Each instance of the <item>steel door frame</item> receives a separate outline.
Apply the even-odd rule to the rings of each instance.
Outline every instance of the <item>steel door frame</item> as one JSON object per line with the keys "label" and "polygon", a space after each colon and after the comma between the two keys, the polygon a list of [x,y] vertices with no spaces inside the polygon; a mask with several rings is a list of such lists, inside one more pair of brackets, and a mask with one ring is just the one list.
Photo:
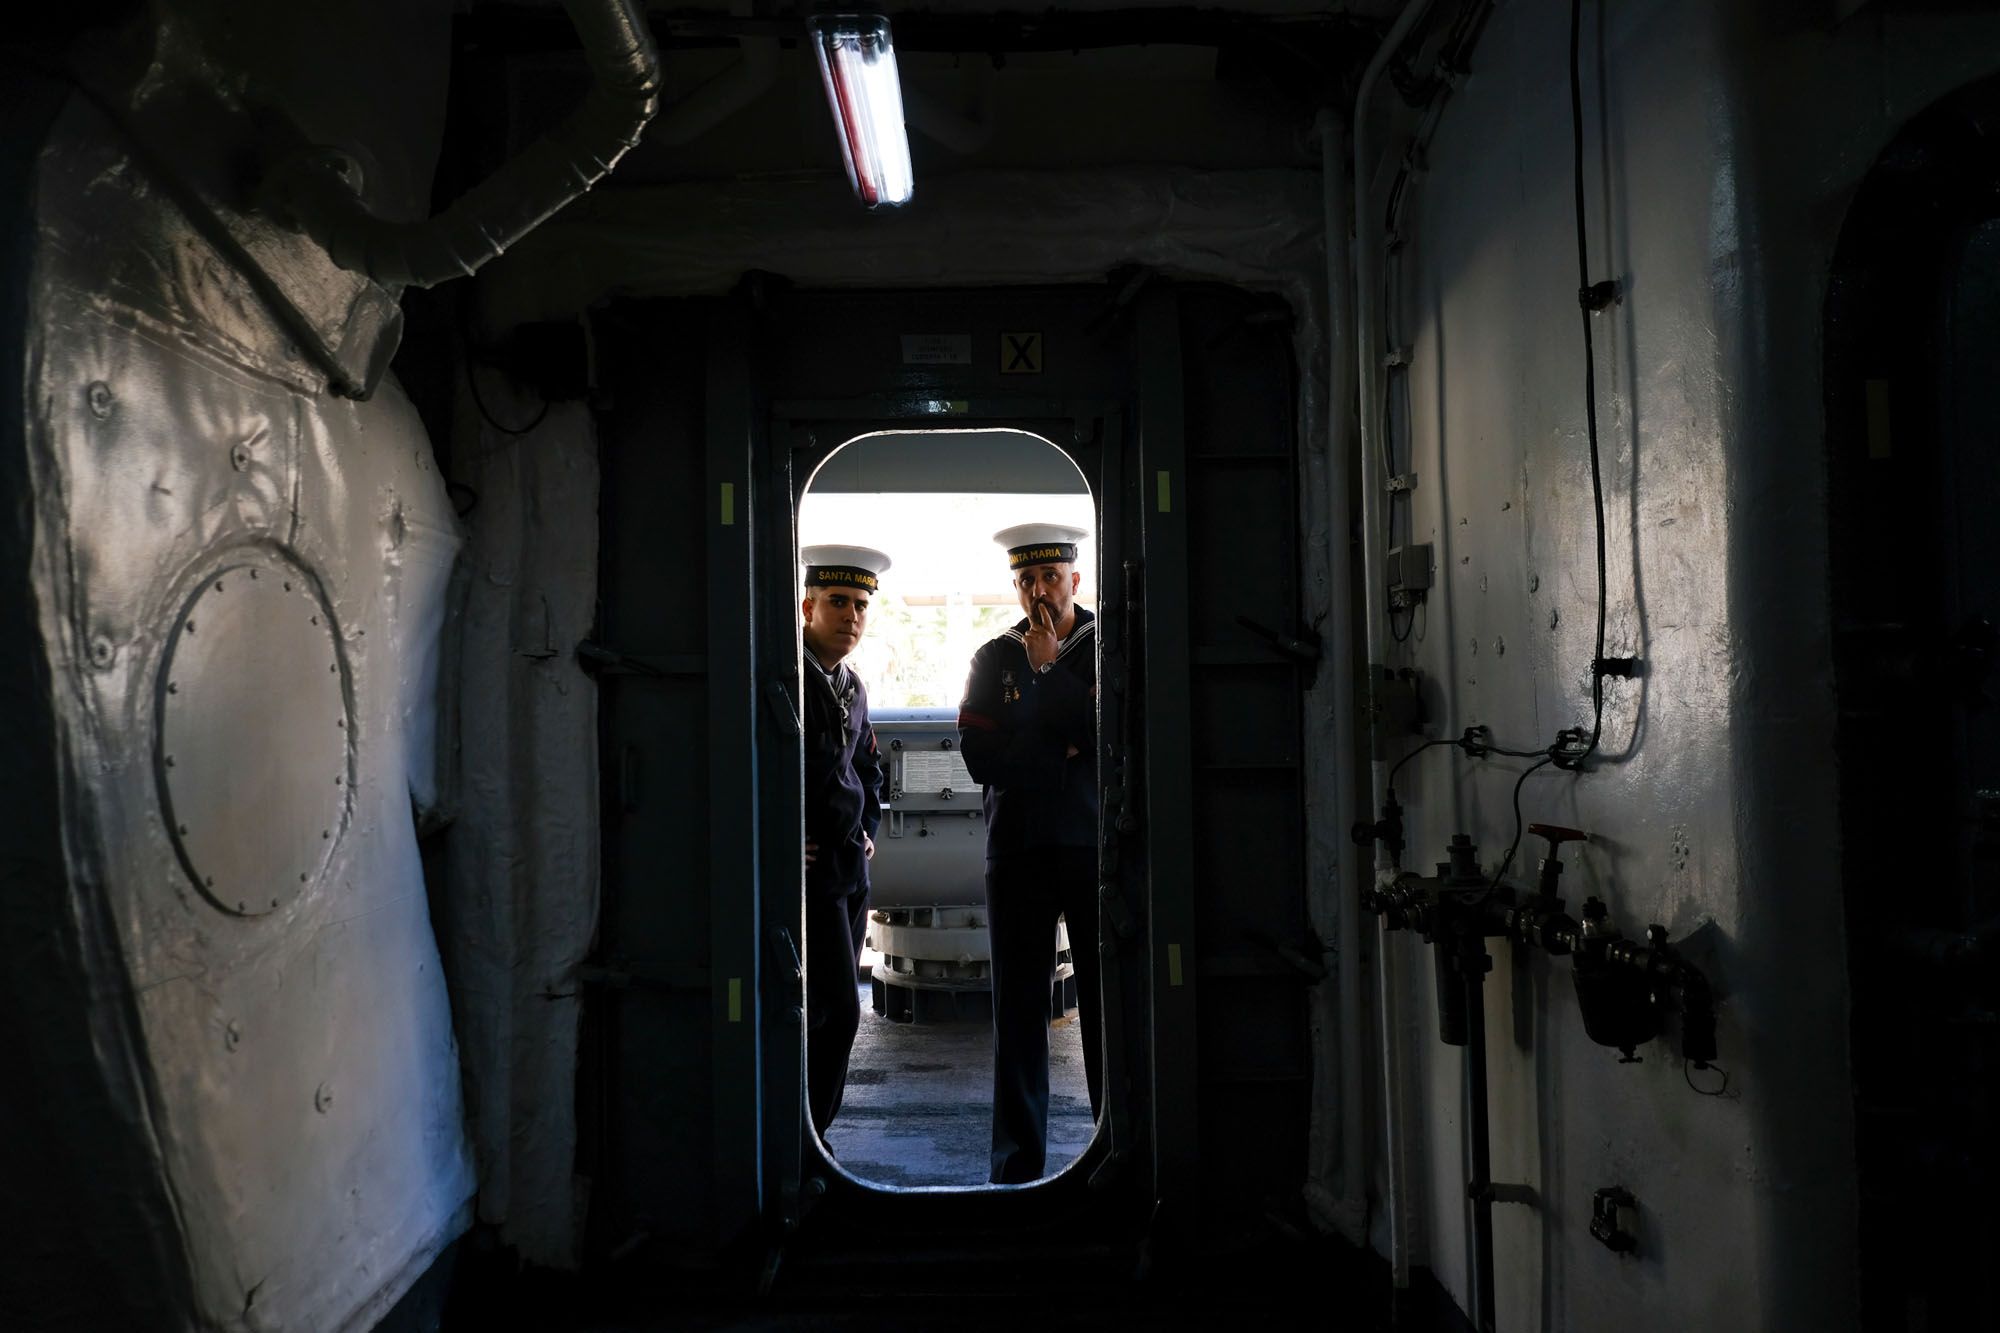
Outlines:
{"label": "steel door frame", "polygon": [[[716,740],[741,733],[742,748],[711,758],[712,799],[738,807],[710,815],[718,845],[756,846],[754,863],[717,876],[715,885],[716,1079],[731,1081],[728,1106],[752,1111],[745,1134],[730,1130],[718,1095],[718,1170],[731,1219],[752,1196],[766,1228],[766,1284],[810,1217],[811,1260],[878,1251],[889,1236],[918,1249],[977,1232],[983,1257],[1003,1242],[1031,1249],[1053,1235],[1128,1254],[1140,1243],[1188,1241],[1198,1231],[1203,1182],[1200,1157],[1194,732],[1188,708],[1193,653],[1186,400],[1182,378],[1182,292],[1160,281],[1134,301],[1099,370],[1057,392],[912,384],[835,397],[785,394],[792,361],[755,356],[783,313],[752,289],[727,299],[710,344],[707,411],[712,643],[728,648],[710,683]],[[807,1131],[804,1102],[802,795],[796,506],[818,463],[860,434],[925,430],[1023,429],[1043,437],[1076,461],[1092,488],[1100,546],[1100,961],[1106,994],[1104,1129],[1072,1170],[1022,1187],[883,1188],[846,1175]],[[727,978],[743,976],[742,1010],[732,1010]]]}
{"label": "steel door frame", "polygon": [[[1077,466],[1091,489],[1099,537],[1099,601],[1101,621],[1116,620],[1119,589],[1109,571],[1119,568],[1124,482],[1122,404],[1108,399],[1056,399],[1030,394],[947,400],[919,391],[870,394],[842,400],[778,400],[768,408],[767,454],[759,462],[758,517],[765,538],[759,554],[772,570],[796,562],[796,507],[818,465],[857,437],[877,432],[1002,429],[1031,433],[1059,449]],[[1071,1170],[1031,1186],[910,1189],[874,1185],[847,1174],[813,1141],[798,1164],[800,1171],[778,1186],[773,1199],[786,1232],[794,1231],[816,1199],[831,1197],[838,1212],[866,1200],[916,1199],[980,1207],[979,1200],[1009,1199],[999,1207],[1027,1222],[1036,1213],[1051,1216],[1074,1205],[1076,1194],[1116,1156],[1121,1170],[1130,1152],[1114,1154],[1115,1132],[1098,1134]],[[761,677],[780,682],[788,700],[799,698],[795,589],[774,579],[766,581],[760,619],[793,622],[790,643],[772,633],[757,665]],[[803,917],[803,876],[795,838],[765,840],[773,859],[762,870],[773,924],[792,930]],[[774,1099],[782,1092],[785,1105],[766,1108],[771,1144],[807,1142],[801,1114],[802,1077],[796,1089],[771,1086]],[[1132,1124],[1126,1096],[1111,1094],[1112,1065],[1125,1063],[1106,1034],[1106,1126]],[[765,765],[796,772],[803,763],[796,732],[760,748]],[[1099,782],[1124,759],[1100,725]],[[1121,670],[1125,650],[1119,643],[1107,651],[1100,640],[1100,669],[1108,680]],[[1111,947],[1111,936],[1100,922],[1101,953]],[[1037,1196],[1039,1203],[1023,1209],[1023,1195]],[[786,508],[778,513],[773,504],[782,495]]]}

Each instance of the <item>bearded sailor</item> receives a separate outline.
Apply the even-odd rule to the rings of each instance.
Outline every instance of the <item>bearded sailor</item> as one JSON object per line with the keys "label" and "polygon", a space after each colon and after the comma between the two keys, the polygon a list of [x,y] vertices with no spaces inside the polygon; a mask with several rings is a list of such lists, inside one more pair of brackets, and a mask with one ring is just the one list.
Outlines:
{"label": "bearded sailor", "polygon": [[1058,917],[1065,923],[1072,953],[1086,1074],[1094,1117],[1101,1102],[1097,933],[1096,625],[1091,612],[1076,606],[1078,545],[1088,534],[1071,526],[1035,523],[1004,529],[994,539],[1006,551],[1014,588],[1026,618],[976,650],[958,720],[964,761],[982,787],[987,839],[986,881],[993,1009],[994,1089],[990,1181],[1001,1184],[1033,1181],[1045,1172],[1049,1093],[1048,1050]]}

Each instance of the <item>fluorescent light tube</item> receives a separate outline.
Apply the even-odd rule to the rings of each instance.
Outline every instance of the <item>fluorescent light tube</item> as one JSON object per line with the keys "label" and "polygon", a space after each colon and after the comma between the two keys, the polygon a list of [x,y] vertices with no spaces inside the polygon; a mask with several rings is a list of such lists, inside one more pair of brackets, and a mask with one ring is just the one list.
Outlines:
{"label": "fluorescent light tube", "polygon": [[807,19],[821,75],[836,126],[844,165],[857,197],[870,208],[905,204],[913,195],[913,179],[890,22],[885,16],[869,14],[831,14]]}

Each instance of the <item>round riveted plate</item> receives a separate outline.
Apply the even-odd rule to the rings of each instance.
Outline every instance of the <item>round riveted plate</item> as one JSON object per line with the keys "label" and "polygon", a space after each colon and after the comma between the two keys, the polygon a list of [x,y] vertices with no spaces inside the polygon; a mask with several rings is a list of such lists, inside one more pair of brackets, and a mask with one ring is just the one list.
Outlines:
{"label": "round riveted plate", "polygon": [[347,672],[331,613],[308,571],[280,553],[260,548],[234,551],[204,577],[184,604],[163,653],[156,697],[155,768],[165,822],[185,870],[202,896],[224,912],[248,917],[266,914],[289,904],[319,880],[345,825],[353,790]]}

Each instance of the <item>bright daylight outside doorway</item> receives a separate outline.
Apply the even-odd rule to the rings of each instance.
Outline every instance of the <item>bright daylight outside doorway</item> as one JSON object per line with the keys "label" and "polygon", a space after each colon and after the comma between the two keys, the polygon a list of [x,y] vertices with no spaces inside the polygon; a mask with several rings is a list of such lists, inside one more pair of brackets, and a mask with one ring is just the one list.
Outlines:
{"label": "bright daylight outside doorway", "polygon": [[[1092,534],[1080,547],[1078,606],[1097,609],[1096,519],[1081,476],[1060,452],[1038,437],[1012,432],[871,436],[855,441],[829,460],[802,499],[798,515],[799,545],[846,544],[876,547],[893,560],[872,603],[866,634],[847,662],[863,681],[886,754],[899,721],[924,728],[929,747],[951,737],[970,659],[979,646],[1024,618],[995,531],[1035,520],[1074,525]],[[888,808],[877,842],[869,935],[861,956],[861,1019],[841,1108],[826,1137],[842,1168],[864,1180],[886,1185],[982,1185],[988,1179],[992,1094],[992,1037],[985,990],[919,993],[870,981],[883,968],[881,911],[899,910],[898,919],[970,925],[964,957],[943,970],[972,977],[984,973],[983,831],[975,788],[944,818]],[[1050,1034],[1050,1101],[1047,1173],[1056,1174],[1087,1147],[1093,1132],[1075,1008],[1054,1017]]]}

